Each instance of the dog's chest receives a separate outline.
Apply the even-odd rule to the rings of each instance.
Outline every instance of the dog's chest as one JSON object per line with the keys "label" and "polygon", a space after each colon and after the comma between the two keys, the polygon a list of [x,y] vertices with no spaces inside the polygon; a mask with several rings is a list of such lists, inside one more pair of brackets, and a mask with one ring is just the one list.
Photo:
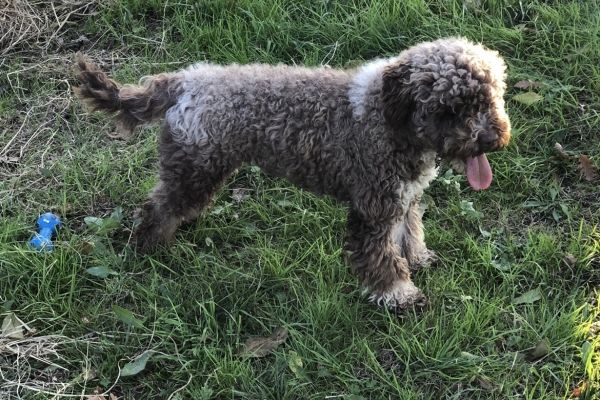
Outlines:
{"label": "dog's chest", "polygon": [[407,210],[413,200],[420,197],[425,189],[429,186],[430,182],[437,176],[438,170],[435,165],[435,153],[428,153],[422,156],[423,164],[423,168],[416,179],[409,181],[402,182],[397,190],[398,195],[403,209]]}

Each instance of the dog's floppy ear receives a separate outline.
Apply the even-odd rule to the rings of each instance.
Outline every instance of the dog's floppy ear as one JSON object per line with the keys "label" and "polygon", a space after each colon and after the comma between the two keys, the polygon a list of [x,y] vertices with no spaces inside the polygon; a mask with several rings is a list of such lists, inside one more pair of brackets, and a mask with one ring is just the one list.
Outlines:
{"label": "dog's floppy ear", "polygon": [[391,127],[398,129],[404,127],[414,107],[414,101],[410,83],[411,73],[410,66],[401,61],[389,66],[384,70],[382,78],[382,93],[381,91],[384,118]]}

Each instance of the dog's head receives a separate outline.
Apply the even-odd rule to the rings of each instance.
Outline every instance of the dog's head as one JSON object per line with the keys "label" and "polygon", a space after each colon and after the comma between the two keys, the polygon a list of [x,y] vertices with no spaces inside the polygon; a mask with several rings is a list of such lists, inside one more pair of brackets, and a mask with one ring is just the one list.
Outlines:
{"label": "dog's head", "polygon": [[510,136],[510,121],[504,108],[505,76],[505,63],[497,53],[463,39],[451,38],[420,44],[407,50],[385,68],[382,78],[382,94],[383,112],[386,122],[394,131],[396,142],[401,146],[412,146],[420,149],[435,150],[442,158],[451,162],[454,167],[466,173],[469,182],[475,190],[485,189],[491,184],[492,174],[485,153],[503,148],[508,143]]}

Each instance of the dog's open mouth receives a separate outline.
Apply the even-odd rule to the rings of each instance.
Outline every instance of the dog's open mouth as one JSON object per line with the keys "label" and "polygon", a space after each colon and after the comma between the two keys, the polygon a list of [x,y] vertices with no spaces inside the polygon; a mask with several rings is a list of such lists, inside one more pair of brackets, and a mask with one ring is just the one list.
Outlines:
{"label": "dog's open mouth", "polygon": [[467,179],[471,187],[475,190],[485,190],[491,185],[492,179],[492,169],[484,152],[483,154],[473,157],[468,157],[466,160],[466,173]]}

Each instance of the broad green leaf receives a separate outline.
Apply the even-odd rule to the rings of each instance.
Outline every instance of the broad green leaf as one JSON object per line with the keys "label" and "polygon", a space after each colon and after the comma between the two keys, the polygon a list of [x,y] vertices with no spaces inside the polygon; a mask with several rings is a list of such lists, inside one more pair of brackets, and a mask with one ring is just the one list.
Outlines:
{"label": "broad green leaf", "polygon": [[89,274],[96,277],[102,278],[106,278],[110,275],[117,275],[119,274],[115,271],[107,267],[103,266],[98,266],[100,267],[91,267],[86,269],[85,271]]}
{"label": "broad green leaf", "polygon": [[105,255],[109,252],[101,237],[94,235],[88,237],[81,243],[80,247],[80,251],[84,254],[88,255],[90,254],[101,255]]}
{"label": "broad green leaf", "polygon": [[560,221],[562,218],[561,214],[556,210],[552,210],[552,215],[554,219],[556,222],[560,222]]}
{"label": "broad green leaf", "polygon": [[333,378],[333,375],[326,367],[319,365],[317,367],[317,376],[321,378]]}
{"label": "broad green leaf", "polygon": [[105,234],[113,230],[117,229],[120,225],[120,221],[116,219],[112,218],[108,218],[103,221],[102,225],[98,228],[97,233],[100,234]]}
{"label": "broad green leaf", "polygon": [[300,356],[294,351],[290,351],[288,354],[288,365],[290,369],[294,374],[297,378],[299,378],[303,377],[303,362]]}
{"label": "broad green leaf", "polygon": [[549,340],[545,338],[537,344],[533,350],[529,353],[528,358],[530,361],[534,361],[544,357],[550,353],[551,347]]}
{"label": "broad green leaf", "polygon": [[4,319],[2,325],[1,332],[2,336],[14,339],[24,339],[23,329],[24,323],[13,313],[9,313]]}
{"label": "broad green leaf", "polygon": [[351,394],[349,395],[344,397],[345,400],[366,400],[366,398],[360,395],[356,394]]}
{"label": "broad green leaf", "polygon": [[531,290],[518,297],[513,300],[513,304],[530,304],[535,302],[541,299],[541,293],[539,288],[538,288]]}
{"label": "broad green leaf", "polygon": [[483,214],[475,209],[472,202],[464,200],[461,200],[460,205],[461,211],[461,215],[468,216],[466,217],[477,219],[482,218]]}
{"label": "broad green leaf", "polygon": [[282,201],[277,201],[277,205],[284,208],[290,207],[291,208],[297,208],[298,206],[294,203],[288,200],[280,200]]}
{"label": "broad green leaf", "polygon": [[561,209],[564,214],[569,218],[572,216],[570,211],[568,207],[565,203],[559,203]]}
{"label": "broad green leaf", "polygon": [[469,352],[463,351],[460,352],[461,357],[468,359],[477,360],[475,359],[479,359],[482,357],[473,354]]}
{"label": "broad green leaf", "polygon": [[0,306],[0,311],[9,311],[12,307],[13,303],[14,305],[14,300],[7,300],[1,305]]}
{"label": "broad green leaf", "polygon": [[591,378],[594,371],[594,366],[592,360],[594,353],[594,349],[592,345],[589,341],[585,341],[582,346],[582,359],[585,371],[586,371],[587,375]]}
{"label": "broad green leaf", "polygon": [[134,360],[124,365],[121,371],[121,376],[132,376],[137,374],[144,370],[147,362],[153,354],[153,351],[149,350],[143,353]]}
{"label": "broad green leaf", "polygon": [[509,271],[511,268],[511,266],[509,262],[505,260],[492,260],[491,263],[492,267],[493,267],[498,270],[504,272]]}
{"label": "broad green leaf", "polygon": [[115,314],[119,320],[127,325],[132,326],[139,328],[143,328],[144,326],[142,321],[136,318],[132,312],[126,309],[116,305],[113,305],[112,309]]}
{"label": "broad green leaf", "polygon": [[85,217],[84,221],[88,227],[98,234],[105,234],[119,227],[122,219],[123,213],[121,207],[117,207],[111,214],[110,217],[104,219],[92,216]]}
{"label": "broad green leaf", "polygon": [[479,225],[479,230],[483,238],[489,238],[493,235],[492,234],[491,232],[484,229],[480,226]]}
{"label": "broad green leaf", "polygon": [[43,177],[50,178],[53,176],[52,170],[51,170],[47,168],[40,168],[39,172]]}
{"label": "broad green leaf", "polygon": [[525,93],[521,93],[514,96],[513,95],[513,100],[514,100],[523,104],[528,105],[532,105],[542,100],[543,100],[543,96],[540,95],[534,92],[527,92]]}
{"label": "broad green leaf", "polygon": [[92,216],[88,216],[84,218],[84,220],[85,224],[89,227],[93,229],[99,229],[103,224],[103,219],[101,218],[96,217]]}
{"label": "broad green leaf", "polygon": [[537,82],[530,80],[521,80],[514,85],[515,88],[528,90],[529,89],[533,89],[538,88],[542,86],[539,82]]}
{"label": "broad green leaf", "polygon": [[225,207],[221,206],[216,206],[211,210],[211,214],[214,215],[220,215],[225,209]]}
{"label": "broad green leaf", "polygon": [[120,222],[122,220],[123,216],[123,211],[122,207],[118,206],[120,207],[116,207],[114,211],[111,213],[110,218],[111,219],[115,220]]}

